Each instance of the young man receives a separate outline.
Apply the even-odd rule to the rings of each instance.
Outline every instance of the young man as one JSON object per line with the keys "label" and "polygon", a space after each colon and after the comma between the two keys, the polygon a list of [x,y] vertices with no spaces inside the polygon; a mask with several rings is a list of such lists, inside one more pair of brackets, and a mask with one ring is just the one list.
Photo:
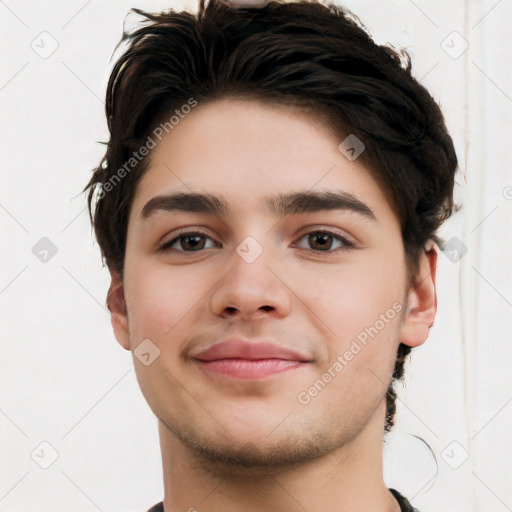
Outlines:
{"label": "young man", "polygon": [[392,427],[395,408],[394,381],[402,377],[404,360],[411,349],[425,342],[436,313],[435,281],[437,228],[453,211],[452,193],[457,160],[439,108],[427,91],[411,76],[409,59],[375,43],[343,9],[314,2],[269,3],[261,9],[233,8],[215,0],[200,4],[198,15],[175,11],[147,16],[146,24],[124,37],[130,44],[112,71],[107,93],[107,115],[111,135],[105,157],[90,180],[88,201],[98,242],[112,278],[107,301],[116,338],[125,349],[132,350],[140,389],[159,421],[165,497],[152,511],[247,512],[265,511],[390,512],[415,510],[397,490],[385,488],[382,471],[383,434]]}

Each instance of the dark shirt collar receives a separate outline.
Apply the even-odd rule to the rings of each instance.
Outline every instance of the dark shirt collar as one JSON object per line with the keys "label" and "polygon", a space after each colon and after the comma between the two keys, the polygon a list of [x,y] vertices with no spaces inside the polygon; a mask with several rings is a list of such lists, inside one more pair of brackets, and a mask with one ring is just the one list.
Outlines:
{"label": "dark shirt collar", "polygon": [[[416,510],[418,509],[413,508],[408,500],[397,491],[391,488],[389,489],[399,504],[401,508],[401,512],[420,512]],[[149,512],[164,512],[163,505],[162,501],[147,511]]]}

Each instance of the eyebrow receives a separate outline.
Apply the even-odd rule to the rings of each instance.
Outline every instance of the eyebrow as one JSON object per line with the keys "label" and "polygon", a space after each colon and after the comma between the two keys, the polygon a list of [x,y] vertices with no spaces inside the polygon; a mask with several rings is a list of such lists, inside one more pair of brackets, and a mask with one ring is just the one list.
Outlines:
{"label": "eyebrow", "polygon": [[[306,191],[283,194],[278,194],[261,200],[270,214],[281,217],[295,214],[334,210],[340,210],[351,211],[366,219],[377,221],[375,214],[368,206],[352,194],[342,191],[337,192],[329,191]],[[229,203],[221,197],[206,193],[172,193],[174,194],[156,196],[148,201],[142,209],[141,216],[143,220],[160,211],[168,212],[179,211],[208,214],[220,217],[227,217],[232,214]]]}

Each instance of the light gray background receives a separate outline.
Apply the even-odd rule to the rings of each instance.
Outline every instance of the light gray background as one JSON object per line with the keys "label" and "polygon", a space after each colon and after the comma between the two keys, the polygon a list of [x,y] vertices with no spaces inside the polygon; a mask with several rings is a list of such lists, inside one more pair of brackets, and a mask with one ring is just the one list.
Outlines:
{"label": "light gray background", "polygon": [[[144,511],[163,497],[156,422],[138,389],[130,354],[120,348],[113,336],[104,302],[109,281],[90,230],[84,195],[78,195],[102,156],[107,135],[103,103],[112,52],[120,37],[124,18],[131,6],[155,11],[184,5],[177,1],[75,0],[65,2],[0,0],[0,35],[3,55],[0,71],[0,109],[2,117],[0,219],[2,256],[0,270],[1,383],[0,390],[0,511]],[[510,238],[512,215],[511,129],[512,123],[512,0],[344,1],[364,21],[378,42],[404,46],[413,57],[413,72],[440,102],[457,148],[461,171],[458,177],[457,199],[466,205],[441,231],[446,239],[456,238],[468,248],[462,257],[451,249],[438,256],[438,316],[425,345],[415,349],[398,402],[398,423],[385,444],[385,482],[403,492],[421,511],[512,511],[512,337],[512,249]],[[58,250],[54,256],[36,244],[46,236]],[[422,440],[430,445],[437,462]]]}

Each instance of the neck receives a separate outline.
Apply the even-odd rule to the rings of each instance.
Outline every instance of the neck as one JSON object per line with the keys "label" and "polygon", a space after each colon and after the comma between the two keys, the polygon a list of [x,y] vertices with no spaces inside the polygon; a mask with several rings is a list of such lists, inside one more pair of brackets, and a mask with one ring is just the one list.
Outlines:
{"label": "neck", "polygon": [[353,440],[310,462],[293,467],[274,469],[246,469],[222,467],[214,461],[207,461],[180,440],[160,420],[159,431],[162,454],[164,485],[164,512],[186,511],[193,512],[211,512],[221,510],[225,512],[259,512],[263,510],[270,512],[305,510],[321,510],[325,512],[365,512],[369,510],[377,512],[400,512],[400,507],[385,485],[383,478],[382,455],[383,409],[379,407],[364,429]]}

